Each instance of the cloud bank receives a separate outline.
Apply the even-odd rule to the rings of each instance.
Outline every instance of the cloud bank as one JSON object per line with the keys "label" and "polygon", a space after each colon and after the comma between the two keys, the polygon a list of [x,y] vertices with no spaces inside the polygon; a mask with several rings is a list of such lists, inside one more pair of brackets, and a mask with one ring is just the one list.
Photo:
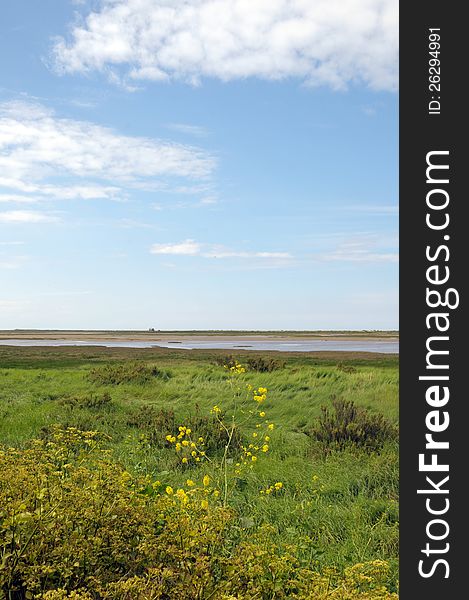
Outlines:
{"label": "cloud bank", "polygon": [[199,256],[205,258],[221,259],[234,258],[253,259],[251,258],[288,260],[293,257],[287,252],[274,252],[254,251],[250,252],[244,251],[234,251],[220,245],[204,244],[199,243],[191,239],[181,242],[166,244],[153,244],[150,250],[151,254],[181,256]]}
{"label": "cloud bank", "polygon": [[197,84],[205,77],[226,81],[254,77],[269,80],[296,78],[312,86],[324,85],[341,90],[355,82],[377,90],[395,90],[397,86],[398,46],[398,0],[171,0],[101,0],[96,11],[86,14],[80,23],[72,27],[69,36],[56,38],[52,50],[54,67],[61,73],[104,72],[112,80],[124,82],[144,80],[161,81],[172,79]]}
{"label": "cloud bank", "polygon": [[192,146],[148,138],[123,135],[112,129],[89,122],[61,118],[45,106],[29,102],[0,102],[0,203],[15,203],[23,204],[40,200],[101,199],[119,199],[127,197],[133,190],[177,189],[184,181],[190,185],[208,180],[215,167],[215,159],[203,150]]}

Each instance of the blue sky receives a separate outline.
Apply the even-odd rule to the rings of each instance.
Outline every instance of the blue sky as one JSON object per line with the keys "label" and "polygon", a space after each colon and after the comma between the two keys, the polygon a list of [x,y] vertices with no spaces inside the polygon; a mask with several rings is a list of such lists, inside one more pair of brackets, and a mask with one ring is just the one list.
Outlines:
{"label": "blue sky", "polygon": [[0,328],[317,329],[393,329],[398,327],[397,6],[392,0],[309,1],[299,0],[188,0],[102,0],[98,1],[18,0],[3,7],[0,29]]}

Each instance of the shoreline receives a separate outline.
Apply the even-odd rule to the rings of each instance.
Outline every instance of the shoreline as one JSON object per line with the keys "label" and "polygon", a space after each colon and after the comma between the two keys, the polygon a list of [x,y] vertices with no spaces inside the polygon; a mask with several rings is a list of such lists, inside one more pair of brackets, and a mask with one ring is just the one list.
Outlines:
{"label": "shoreline", "polygon": [[371,331],[336,332],[330,331],[313,331],[309,332],[291,331],[266,332],[204,331],[166,331],[132,331],[52,330],[2,330],[0,334],[0,340],[36,340],[94,342],[113,342],[118,341],[129,342],[166,343],[177,345],[187,342],[213,342],[215,338],[219,343],[242,342],[265,342],[272,341],[284,343],[303,341],[347,341],[394,342],[399,341],[399,332]]}

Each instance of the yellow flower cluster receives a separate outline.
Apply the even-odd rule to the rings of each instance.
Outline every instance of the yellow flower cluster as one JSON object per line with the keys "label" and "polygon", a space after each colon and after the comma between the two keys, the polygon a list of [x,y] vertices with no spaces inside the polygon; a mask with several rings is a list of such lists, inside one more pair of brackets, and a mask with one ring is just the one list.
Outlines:
{"label": "yellow flower cluster", "polygon": [[199,463],[206,455],[204,448],[204,438],[199,436],[196,440],[192,438],[192,430],[185,426],[179,426],[177,435],[168,434],[165,439],[171,444],[173,444],[176,451],[181,458],[181,463],[185,465],[189,464],[191,462]]}
{"label": "yellow flower cluster", "polygon": [[220,493],[219,490],[210,487],[211,480],[209,476],[205,475],[203,478],[201,486],[197,486],[196,482],[191,479],[187,479],[186,484],[189,489],[185,490],[183,488],[179,488],[175,491],[170,485],[166,486],[165,491],[167,495],[173,497],[176,503],[179,502],[182,506],[189,505],[191,498],[193,499],[192,505],[197,504],[204,510],[208,510],[209,506],[207,498],[211,496],[216,499],[219,498]]}
{"label": "yellow flower cluster", "polygon": [[246,368],[236,361],[234,365],[230,367],[229,368],[226,364],[225,367],[225,368],[229,369],[230,373],[235,374],[241,374],[246,372]]}
{"label": "yellow flower cluster", "polygon": [[267,389],[263,387],[259,387],[258,389],[253,391],[253,399],[260,404],[261,403],[265,401],[267,397]]}
{"label": "yellow flower cluster", "polygon": [[[262,410],[257,413],[261,421],[257,422],[255,426],[257,431],[252,432],[253,441],[246,446],[242,446],[242,454],[239,460],[235,465],[235,475],[241,475],[242,469],[248,466],[251,470],[258,459],[257,453],[267,453],[270,448],[269,444],[270,436],[266,433],[274,429],[274,424],[265,419],[266,415],[266,411]],[[248,392],[252,394],[253,400],[259,404],[266,400],[268,391],[266,387],[261,387],[254,389],[251,385],[247,385],[246,388]],[[249,414],[253,415],[254,411],[250,409]]]}
{"label": "yellow flower cluster", "polygon": [[270,486],[264,490],[261,490],[260,493],[262,495],[268,495],[275,494],[279,492],[283,489],[283,483],[281,482],[276,482],[276,483]]}

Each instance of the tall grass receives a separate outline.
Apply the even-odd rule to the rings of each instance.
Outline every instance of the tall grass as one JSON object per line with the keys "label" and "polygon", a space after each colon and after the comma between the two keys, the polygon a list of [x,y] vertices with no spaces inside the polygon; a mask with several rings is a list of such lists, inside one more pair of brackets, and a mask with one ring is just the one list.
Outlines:
{"label": "tall grass", "polygon": [[[230,497],[230,505],[237,514],[239,539],[247,539],[261,526],[270,524],[272,540],[295,544],[300,564],[343,567],[380,558],[391,562],[391,580],[396,584],[398,547],[398,450],[396,440],[384,440],[381,449],[369,453],[348,447],[323,455],[307,433],[319,422],[322,406],[332,407],[334,397],[348,401],[396,425],[398,416],[398,379],[397,360],[393,358],[283,356],[279,357],[283,368],[263,371],[247,370],[242,382],[255,388],[265,386],[269,391],[264,409],[275,426],[268,456],[260,459],[248,476],[239,477]],[[187,479],[200,480],[204,474],[216,479],[219,471],[218,459],[211,463],[181,465],[173,449],[164,443],[165,429],[194,422],[198,415],[209,415],[214,405],[221,405],[228,416],[233,407],[226,369],[214,363],[214,353],[108,351],[104,349],[63,349],[45,352],[4,349],[0,353],[0,444],[22,448],[34,437],[47,437],[52,425],[58,423],[84,430],[98,430],[108,435],[114,458],[133,474],[149,476],[173,487],[184,486]],[[118,385],[104,377],[97,382],[92,373],[124,375]],[[129,377],[126,359],[131,359],[135,373],[145,375],[135,382]],[[262,493],[276,482],[282,482],[281,492],[267,496]],[[247,424],[240,432],[246,439],[254,432]],[[148,375],[150,367],[154,373],[170,373],[171,377]],[[237,357],[242,363],[246,355]]]}

